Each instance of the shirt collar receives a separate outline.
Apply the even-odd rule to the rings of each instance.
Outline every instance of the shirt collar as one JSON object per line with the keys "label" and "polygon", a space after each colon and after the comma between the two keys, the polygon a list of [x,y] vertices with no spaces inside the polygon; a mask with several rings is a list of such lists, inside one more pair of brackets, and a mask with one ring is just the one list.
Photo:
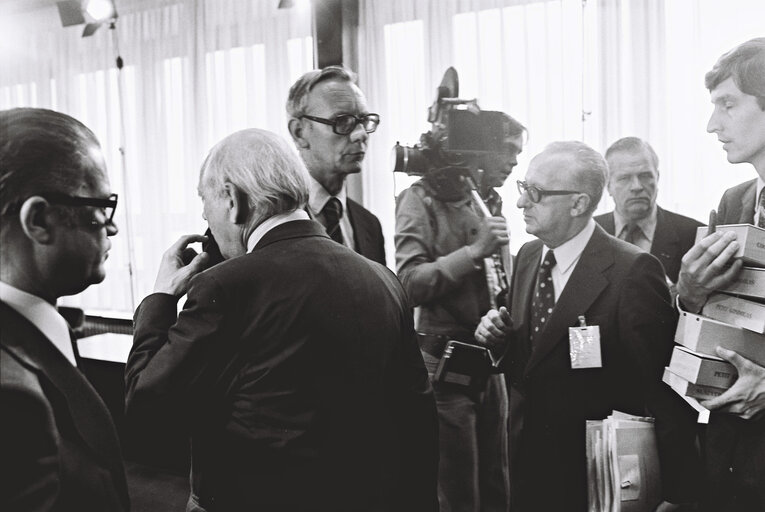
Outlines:
{"label": "shirt collar", "polygon": [[268,218],[256,227],[247,240],[247,253],[251,252],[257,244],[269,231],[282,224],[297,220],[309,220],[310,218],[307,212],[302,209],[298,209],[291,212],[280,214],[278,214]]}
{"label": "shirt collar", "polygon": [[756,186],[756,192],[754,205],[755,219],[755,224],[757,218],[759,202],[760,195],[762,194],[763,188],[765,188],[765,182],[762,178],[758,176]]}
{"label": "shirt collar", "polygon": [[53,305],[41,298],[17,288],[4,282],[0,281],[0,300],[10,306],[34,325],[67,358],[73,366],[77,365],[67,322],[60,314]]}
{"label": "shirt collar", "polygon": [[[657,216],[658,208],[655,202],[653,208],[649,215],[644,218],[637,221],[636,223],[647,240],[652,241],[655,233],[657,222]],[[620,215],[618,211],[614,210],[615,231],[614,232],[615,236],[620,237],[622,232],[626,227],[629,222],[627,219]]]}
{"label": "shirt collar", "polygon": [[[321,213],[326,203],[332,197],[326,190],[314,177],[309,174],[309,199],[308,206],[312,217],[315,218]],[[346,195],[345,185],[334,197],[340,200],[343,207],[343,212],[347,212]]]}
{"label": "shirt collar", "polygon": [[[568,273],[572,266],[577,262],[590,239],[595,229],[596,223],[591,217],[588,222],[582,230],[569,240],[554,249],[556,265],[560,270],[564,274]],[[543,245],[542,260],[549,249],[546,245]]]}

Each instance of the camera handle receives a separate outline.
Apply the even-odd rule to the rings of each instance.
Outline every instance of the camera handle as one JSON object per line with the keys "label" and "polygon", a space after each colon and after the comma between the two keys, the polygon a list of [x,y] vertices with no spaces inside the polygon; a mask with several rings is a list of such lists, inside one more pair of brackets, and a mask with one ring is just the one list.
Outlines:
{"label": "camera handle", "polygon": [[[502,258],[502,253],[496,253],[488,257],[484,258],[484,266],[489,296],[489,302],[492,309],[498,309],[497,297],[501,291],[509,287],[512,277],[513,270],[512,265],[512,258],[509,254],[508,249],[508,258]],[[471,194],[473,201],[483,215],[487,218],[492,216],[492,214],[479,194],[472,179],[468,179],[471,186]]]}

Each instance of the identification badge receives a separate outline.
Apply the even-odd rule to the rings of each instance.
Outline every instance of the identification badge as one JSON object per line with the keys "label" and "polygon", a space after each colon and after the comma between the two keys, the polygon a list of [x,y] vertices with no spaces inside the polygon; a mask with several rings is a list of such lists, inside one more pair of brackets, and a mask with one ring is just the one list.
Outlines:
{"label": "identification badge", "polygon": [[569,327],[570,358],[572,369],[598,368],[602,368],[600,335],[599,326],[588,326],[586,325],[584,316],[579,316],[580,327]]}

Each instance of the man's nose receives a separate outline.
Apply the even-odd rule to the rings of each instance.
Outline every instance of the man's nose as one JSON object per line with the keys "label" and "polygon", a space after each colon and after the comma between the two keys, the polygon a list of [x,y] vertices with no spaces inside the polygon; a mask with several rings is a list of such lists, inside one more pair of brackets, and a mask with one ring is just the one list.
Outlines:
{"label": "man's nose", "polygon": [[715,133],[720,130],[719,129],[719,121],[718,121],[716,112],[713,112],[710,116],[706,129],[708,133]]}
{"label": "man's nose", "polygon": [[359,142],[364,142],[368,139],[369,135],[364,128],[362,123],[357,123],[354,128],[350,134],[351,141],[356,142],[361,141]]}
{"label": "man's nose", "polygon": [[116,235],[119,231],[118,227],[115,223],[110,221],[106,224],[106,228],[107,236],[112,236]]}

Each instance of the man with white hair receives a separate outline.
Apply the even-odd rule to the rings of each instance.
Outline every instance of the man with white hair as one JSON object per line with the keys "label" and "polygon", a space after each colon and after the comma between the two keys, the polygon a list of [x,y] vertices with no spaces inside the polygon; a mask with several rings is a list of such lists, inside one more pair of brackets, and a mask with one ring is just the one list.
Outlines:
{"label": "man with white hair", "polygon": [[[601,198],[606,179],[606,163],[601,155],[582,142],[553,142],[531,161],[525,180],[517,182],[520,195],[517,205],[522,210],[527,232],[539,238],[520,248],[508,309],[492,310],[483,317],[476,331],[476,341],[500,350],[507,345],[502,365],[510,383],[510,443],[511,508],[514,512],[550,510],[587,511],[587,478],[585,452],[585,421],[605,418],[614,410],[643,416],[646,409],[655,416],[664,498],[673,504],[694,501],[698,463],[694,443],[694,417],[690,408],[660,381],[664,365],[668,364],[676,321],[661,263],[652,255],[610,236],[591,218]],[[570,327],[588,326],[589,343],[570,343]]]}
{"label": "man with white hair", "polygon": [[[205,240],[199,235],[184,236],[165,253],[153,293],[142,302],[135,314],[135,342],[126,367],[127,415],[151,421],[168,408],[186,416],[192,442],[192,483],[191,510],[417,510],[436,510],[437,430],[434,399],[418,348],[406,297],[394,275],[386,268],[331,240],[320,223],[310,220],[304,209],[308,197],[307,172],[297,153],[283,139],[265,130],[250,129],[231,134],[212,149],[200,171],[199,192],[204,204],[204,215],[226,261],[200,273],[209,258],[204,252],[184,267],[180,256],[189,243]],[[176,301],[184,292],[189,295],[183,310],[176,318]]]}

